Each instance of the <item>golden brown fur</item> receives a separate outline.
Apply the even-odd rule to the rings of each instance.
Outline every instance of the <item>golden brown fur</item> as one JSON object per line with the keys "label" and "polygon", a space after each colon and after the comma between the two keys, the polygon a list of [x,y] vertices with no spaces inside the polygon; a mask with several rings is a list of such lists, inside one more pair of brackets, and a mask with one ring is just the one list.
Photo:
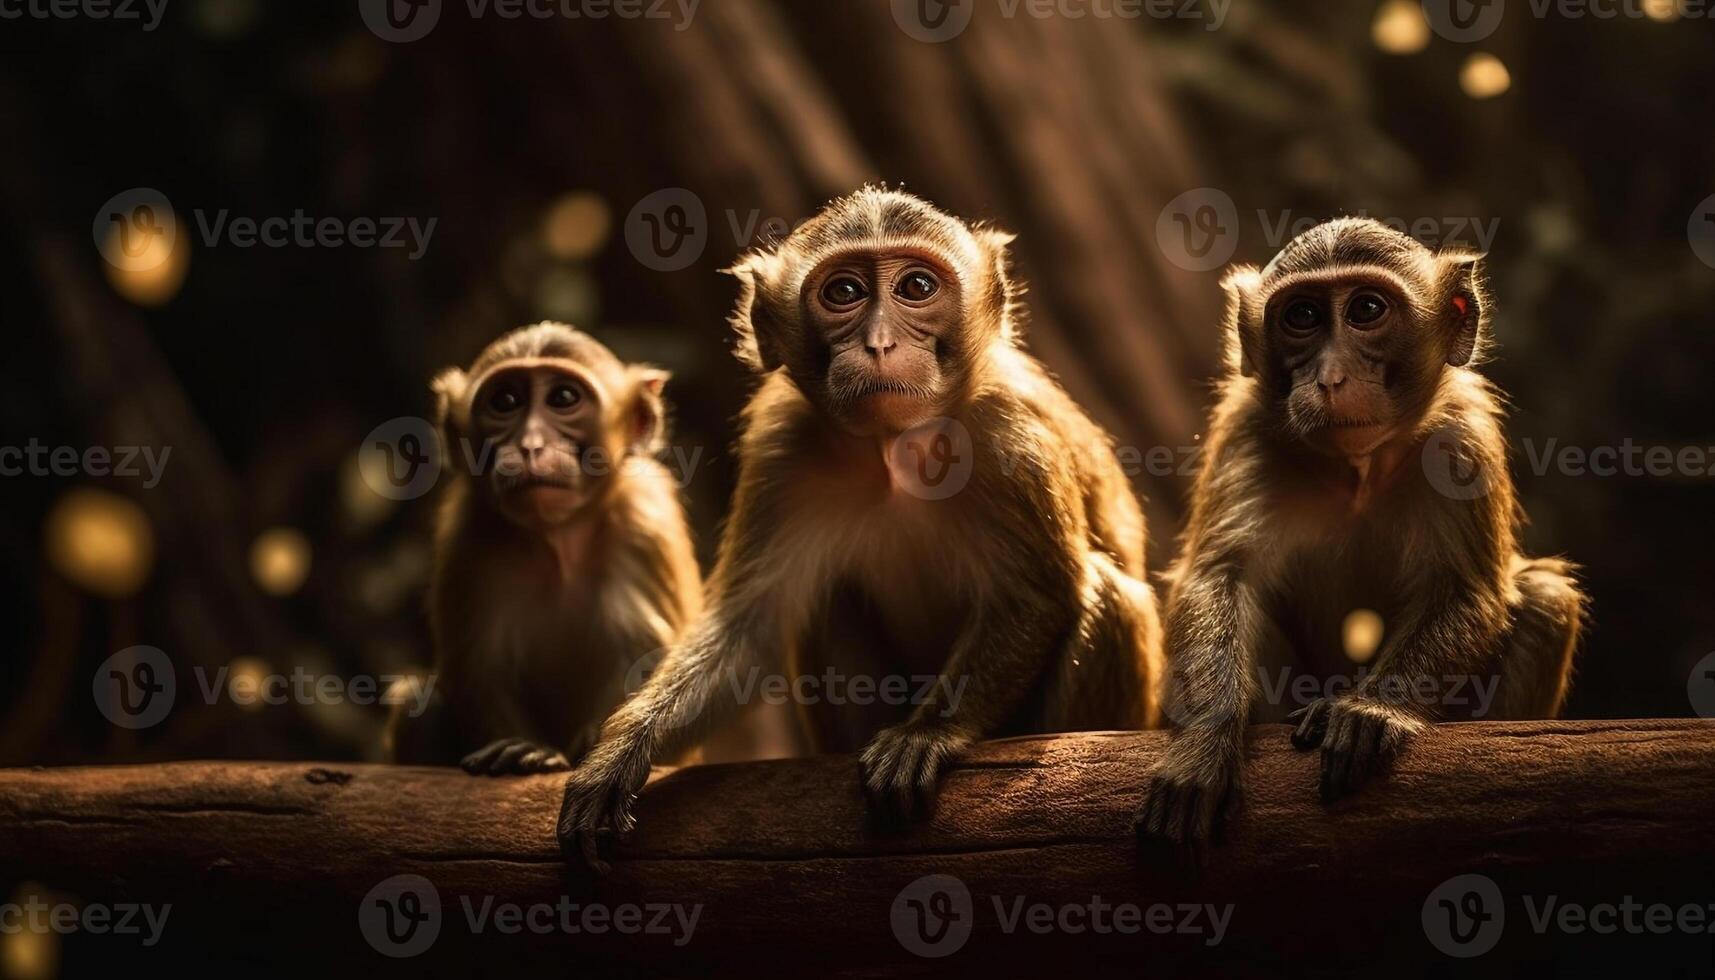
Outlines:
{"label": "golden brown fur", "polygon": [[[463,760],[469,770],[494,773],[565,768],[593,744],[601,723],[625,695],[628,676],[639,659],[669,646],[701,609],[700,577],[674,478],[652,455],[663,442],[664,410],[659,393],[665,373],[622,363],[593,338],[560,324],[542,324],[508,333],[483,352],[468,371],[449,369],[434,382],[451,482],[439,511],[429,605],[441,704],[419,720],[397,709],[389,732],[392,755],[400,762],[448,763]],[[538,372],[574,380],[591,401],[579,429],[589,437],[567,452],[579,492],[566,518],[525,524],[507,514],[498,501],[513,491],[499,473],[509,443],[494,444],[473,428],[473,410],[489,379],[507,374],[523,377]]]}
{"label": "golden brown fur", "polygon": [[[709,609],[644,690],[610,719],[601,743],[569,781],[561,841],[594,862],[594,833],[630,826],[630,804],[652,760],[683,745],[733,705],[729,682],[759,664],[805,677],[831,668],[852,676],[939,675],[933,694],[915,705],[806,705],[806,721],[819,750],[863,750],[866,789],[879,807],[900,814],[926,802],[946,761],[976,739],[1019,733],[1154,725],[1161,639],[1153,597],[1144,577],[1144,518],[1105,436],[1016,342],[1014,290],[1007,273],[1006,235],[964,224],[901,192],[867,189],[834,203],[774,250],[752,254],[734,268],[743,288],[735,319],[741,359],[766,375],[744,414],[739,481],[708,588]],[[870,320],[869,353],[839,354],[812,324],[806,276],[849,253],[857,266],[886,276],[896,260],[929,268],[960,301],[955,315],[907,310],[885,328]],[[923,416],[955,420],[961,447],[974,455],[967,484],[943,500],[908,493],[909,471],[888,461],[906,424],[946,425]],[[865,363],[897,380],[880,411],[864,408]],[[916,347],[892,355],[888,331]]]}
{"label": "golden brown fur", "polygon": [[[1489,718],[1553,718],[1565,697],[1585,604],[1565,562],[1520,554],[1520,512],[1508,472],[1500,395],[1471,366],[1487,344],[1487,303],[1475,255],[1432,252],[1375,222],[1345,219],[1306,232],[1263,271],[1241,267],[1227,277],[1229,359],[1165,607],[1171,672],[1169,713],[1180,729],[1151,780],[1138,830],[1179,842],[1201,840],[1236,797],[1246,720],[1284,720],[1288,706],[1265,700],[1258,679],[1280,671],[1357,680],[1353,691],[1303,705],[1294,743],[1323,750],[1322,792],[1333,799],[1378,773],[1425,722],[1471,716],[1467,706],[1398,695],[1401,681],[1465,686],[1451,677],[1494,684]],[[1355,298],[1368,291],[1383,298],[1392,319],[1357,328],[1343,341],[1294,342],[1279,320],[1297,296]],[[1341,623],[1354,608],[1379,611],[1386,625],[1382,646],[1361,674],[1341,649]],[[1362,424],[1333,425],[1342,415],[1362,415]]]}

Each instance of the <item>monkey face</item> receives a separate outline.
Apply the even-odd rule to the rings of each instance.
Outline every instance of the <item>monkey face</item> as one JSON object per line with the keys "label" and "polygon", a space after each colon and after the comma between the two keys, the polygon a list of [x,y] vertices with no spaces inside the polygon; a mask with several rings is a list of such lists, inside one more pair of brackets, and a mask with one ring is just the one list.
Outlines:
{"label": "monkey face", "polygon": [[942,413],[948,382],[943,371],[943,357],[961,323],[961,284],[955,273],[928,252],[910,249],[850,250],[820,263],[805,279],[801,293],[803,316],[810,339],[826,349],[825,389],[818,399],[831,416],[856,434],[895,434]]}
{"label": "monkey face", "polygon": [[484,485],[501,514],[523,527],[544,530],[564,524],[593,499],[604,464],[613,462],[612,449],[603,442],[603,414],[597,387],[589,379],[558,368],[532,367],[497,371],[484,381],[471,402],[470,423]]}
{"label": "monkey face", "polygon": [[1432,391],[1439,357],[1417,357],[1425,346],[1415,309],[1394,279],[1348,271],[1332,276],[1302,278],[1271,296],[1264,313],[1268,342],[1287,387],[1285,407],[1288,425],[1317,447],[1343,455],[1366,455],[1410,425]]}
{"label": "monkey face", "polygon": [[1407,236],[1371,219],[1343,218],[1321,224],[1295,238],[1262,270],[1241,266],[1231,271],[1223,282],[1229,294],[1230,364],[1242,376],[1259,378],[1265,399],[1278,407],[1283,428],[1322,451],[1348,456],[1366,456],[1389,441],[1408,437],[1433,402],[1446,368],[1464,368],[1477,358],[1485,337],[1485,299],[1477,255],[1461,250],[1434,252]]}

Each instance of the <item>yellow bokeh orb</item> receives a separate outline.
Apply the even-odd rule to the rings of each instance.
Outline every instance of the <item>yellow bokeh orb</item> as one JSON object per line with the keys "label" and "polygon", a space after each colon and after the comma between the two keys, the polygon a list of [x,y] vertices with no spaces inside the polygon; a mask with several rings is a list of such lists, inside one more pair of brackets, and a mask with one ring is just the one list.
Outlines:
{"label": "yellow bokeh orb", "polygon": [[1345,654],[1352,662],[1365,663],[1374,657],[1381,644],[1384,633],[1384,620],[1377,612],[1367,609],[1355,609],[1345,617],[1342,628],[1342,641]]}
{"label": "yellow bokeh orb", "polygon": [[45,526],[47,558],[56,571],[83,589],[108,598],[125,598],[136,594],[148,580],[154,562],[155,544],[152,526],[142,509],[130,499],[107,491],[80,487],[64,494],[49,513]]}
{"label": "yellow bokeh orb", "polygon": [[543,244],[554,258],[569,261],[581,261],[594,255],[607,242],[612,226],[611,211],[603,198],[592,192],[580,191],[566,194],[555,201],[546,214],[543,226]]}
{"label": "yellow bokeh orb", "polygon": [[[136,254],[127,253],[129,261],[122,265],[104,262],[107,278],[117,293],[133,304],[150,308],[162,306],[176,296],[188,275],[189,257],[189,236],[183,225],[175,220],[176,230],[173,234],[148,235],[139,246]],[[123,228],[117,223],[110,233],[107,247],[111,254],[120,254]]]}
{"label": "yellow bokeh orb", "polygon": [[1489,99],[1505,93],[1511,86],[1510,72],[1497,57],[1480,51],[1469,56],[1462,67],[1460,74],[1460,84],[1466,94],[1473,99]]}
{"label": "yellow bokeh orb", "polygon": [[287,596],[297,592],[307,578],[311,562],[311,546],[307,538],[299,531],[289,528],[275,528],[264,532],[255,539],[250,552],[251,572],[258,586],[266,593],[278,596]]}
{"label": "yellow bokeh orb", "polygon": [[[26,915],[0,934],[0,975],[11,980],[50,980],[60,975],[61,936],[52,930],[45,921],[34,921]],[[33,901],[46,903],[55,897],[46,893],[38,883],[26,882],[18,887],[12,902],[14,908],[22,908]]]}
{"label": "yellow bokeh orb", "polygon": [[1409,0],[1388,0],[1378,10],[1372,25],[1372,40],[1379,49],[1389,54],[1404,55],[1422,51],[1430,42],[1430,26],[1420,3]]}

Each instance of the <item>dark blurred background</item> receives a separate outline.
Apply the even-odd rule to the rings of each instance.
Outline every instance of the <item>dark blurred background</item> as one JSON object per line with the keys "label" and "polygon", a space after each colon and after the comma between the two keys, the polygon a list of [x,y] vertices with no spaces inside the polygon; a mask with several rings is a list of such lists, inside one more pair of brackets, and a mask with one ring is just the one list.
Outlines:
{"label": "dark blurred background", "polygon": [[[1008,16],[984,0],[956,39],[924,41],[889,0],[710,0],[657,17],[503,17],[449,0],[426,36],[396,42],[367,27],[358,1],[170,0],[153,31],[134,21],[26,16],[0,20],[1,447],[171,447],[162,476],[2,476],[0,765],[204,757],[374,757],[384,710],[374,705],[208,703],[192,670],[381,677],[428,666],[423,602],[432,496],[393,502],[370,488],[357,459],[367,433],[394,418],[429,414],[428,379],[510,327],[544,318],[573,320],[618,350],[674,371],[675,445],[697,456],[685,492],[706,557],[731,485],[730,424],[748,388],[723,324],[735,290],[719,270],[745,246],[868,180],[897,183],[963,215],[1013,228],[1031,307],[1028,342],[1124,447],[1193,450],[1218,354],[1219,272],[1175,242],[1179,221],[1220,231],[1215,260],[1266,261],[1290,223],[1355,212],[1419,223],[1441,242],[1490,248],[1499,352],[1489,371],[1513,397],[1514,471],[1531,518],[1528,547],[1583,564],[1596,616],[1570,712],[1577,717],[1688,715],[1691,667],[1715,648],[1710,476],[1582,476],[1530,465],[1547,446],[1713,446],[1709,381],[1715,321],[1715,247],[1694,233],[1715,189],[1714,32],[1695,9],[1641,0],[1617,18],[1541,15],[1516,0],[1492,34],[1465,44],[1441,36],[1411,1],[1171,3],[1178,17]],[[424,247],[243,247],[197,229],[228,216],[435,221]],[[162,723],[136,731],[107,723],[90,692],[99,664],[138,643],[161,648],[178,667],[178,705]],[[104,259],[107,212],[134,214],[139,187],[169,200],[178,231],[168,254],[129,272]],[[1153,523],[1153,568],[1165,567],[1187,485],[1175,464],[1137,469]],[[648,240],[676,227],[692,240],[668,257]]]}

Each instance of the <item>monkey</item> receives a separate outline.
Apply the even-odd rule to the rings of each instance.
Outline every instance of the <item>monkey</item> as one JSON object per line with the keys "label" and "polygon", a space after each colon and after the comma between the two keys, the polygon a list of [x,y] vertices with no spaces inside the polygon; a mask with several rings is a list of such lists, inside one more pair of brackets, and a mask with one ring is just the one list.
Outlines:
{"label": "monkey", "polygon": [[624,362],[594,338],[565,324],[545,322],[508,332],[488,346],[468,369],[447,368],[433,380],[439,430],[450,480],[437,514],[429,608],[438,684],[435,705],[414,718],[408,704],[395,705],[388,732],[390,755],[397,763],[457,763],[473,774],[494,775],[565,771],[593,745],[600,725],[647,668],[646,658],[670,645],[701,609],[701,577],[674,476],[655,458],[665,441],[667,371]]}
{"label": "monkey", "polygon": [[954,217],[901,190],[870,185],[834,201],[781,241],[744,254],[731,269],[740,293],[732,318],[738,357],[760,380],[742,415],[737,484],[707,588],[705,611],[639,692],[608,720],[597,746],[568,779],[558,831],[568,857],[603,869],[599,842],[632,828],[632,805],[654,759],[678,749],[745,696],[733,679],[760,668],[784,669],[792,678],[932,676],[905,698],[799,698],[800,719],[813,752],[858,752],[861,784],[877,821],[890,826],[928,813],[947,763],[980,738],[1026,733],[1153,726],[1163,657],[1155,596],[1144,569],[1144,516],[1107,437],[1021,345],[1019,296],[1010,273],[1009,233]]}
{"label": "monkey", "polygon": [[[1168,715],[1178,726],[1150,776],[1137,826],[1141,838],[1201,847],[1240,800],[1244,726],[1248,720],[1296,722],[1291,744],[1302,750],[1320,749],[1319,795],[1333,803],[1388,770],[1397,756],[1430,722],[1475,717],[1480,708],[1458,704],[1459,678],[1486,682],[1493,694],[1486,718],[1537,719],[1556,717],[1567,694],[1587,608],[1572,565],[1562,560],[1524,557],[1518,540],[1524,517],[1508,472],[1502,393],[1477,370],[1490,346],[1490,306],[1480,255],[1454,248],[1435,251],[1375,220],[1341,217],[1293,238],[1263,269],[1238,265],[1225,276],[1227,362],[1177,559],[1167,574]],[[1323,682],[1351,668],[1341,648],[1341,623],[1354,608],[1380,612],[1386,627],[1372,662],[1343,692],[1327,687],[1291,714],[1262,696],[1259,679],[1301,670]]]}

